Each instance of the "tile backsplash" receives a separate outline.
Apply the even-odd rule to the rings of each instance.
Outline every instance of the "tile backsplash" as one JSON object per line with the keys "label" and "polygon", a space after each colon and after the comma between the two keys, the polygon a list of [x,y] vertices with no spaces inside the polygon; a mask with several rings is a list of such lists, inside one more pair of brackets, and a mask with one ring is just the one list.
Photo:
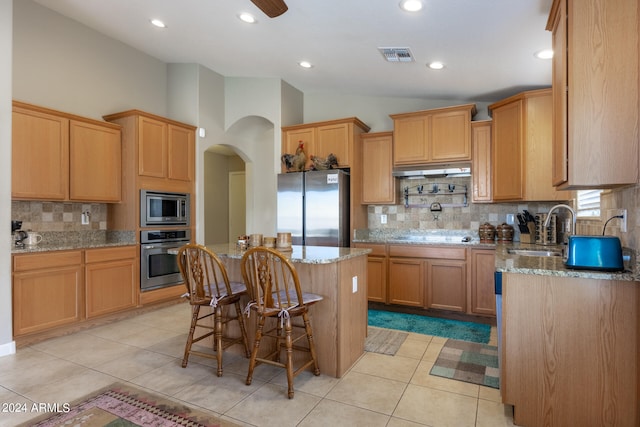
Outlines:
{"label": "tile backsplash", "polygon": [[[520,213],[525,209],[534,214],[547,211],[558,202],[484,203],[471,203],[471,177],[461,178],[426,178],[418,180],[402,180],[400,184],[401,194],[405,187],[409,187],[409,194],[415,194],[409,197],[409,207],[405,206],[402,194],[398,198],[398,205],[369,205],[368,210],[368,229],[422,230],[469,230],[477,233],[480,225],[487,222],[495,226],[507,222],[507,215]],[[431,212],[430,205],[434,202],[442,204],[442,212]],[[387,223],[382,225],[381,216],[386,215]],[[416,194],[418,186],[422,186],[422,194]],[[464,188],[467,188],[466,197],[467,205],[464,206],[465,199]],[[516,241],[520,237],[515,226],[516,232]],[[438,193],[430,193],[437,189]]]}
{"label": "tile backsplash", "polygon": [[[23,221],[22,230],[31,230],[40,232],[55,231],[74,231],[78,232],[103,230],[107,230],[107,204],[93,203],[60,202],[38,201],[17,201],[13,200],[11,207],[11,219]],[[82,213],[88,213],[88,224],[82,224]]]}

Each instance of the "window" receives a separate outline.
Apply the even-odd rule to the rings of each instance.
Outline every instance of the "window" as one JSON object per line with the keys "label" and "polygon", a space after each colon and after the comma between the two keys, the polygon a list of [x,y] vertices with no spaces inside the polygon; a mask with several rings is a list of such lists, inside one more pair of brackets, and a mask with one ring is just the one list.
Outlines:
{"label": "window", "polygon": [[600,217],[600,197],[602,190],[581,190],[577,192],[577,217]]}

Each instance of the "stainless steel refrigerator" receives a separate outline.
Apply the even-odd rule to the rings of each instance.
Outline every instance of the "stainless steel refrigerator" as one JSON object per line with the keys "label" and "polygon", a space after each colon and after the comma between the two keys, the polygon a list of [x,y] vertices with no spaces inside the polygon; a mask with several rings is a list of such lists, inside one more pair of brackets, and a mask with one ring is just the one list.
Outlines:
{"label": "stainless steel refrigerator", "polygon": [[350,195],[349,174],[341,170],[326,170],[278,174],[277,211],[277,232],[291,232],[293,245],[320,246],[333,246],[348,247],[350,243],[349,220],[349,199]]}

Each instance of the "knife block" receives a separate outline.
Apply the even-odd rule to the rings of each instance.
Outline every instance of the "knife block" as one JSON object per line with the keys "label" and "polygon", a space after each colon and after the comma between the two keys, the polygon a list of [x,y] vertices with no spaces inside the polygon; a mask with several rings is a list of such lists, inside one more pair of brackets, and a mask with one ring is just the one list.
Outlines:
{"label": "knife block", "polygon": [[527,222],[527,227],[529,231],[529,233],[522,233],[521,231],[520,238],[520,242],[523,243],[534,243],[536,242],[535,233],[535,223],[533,222]]}

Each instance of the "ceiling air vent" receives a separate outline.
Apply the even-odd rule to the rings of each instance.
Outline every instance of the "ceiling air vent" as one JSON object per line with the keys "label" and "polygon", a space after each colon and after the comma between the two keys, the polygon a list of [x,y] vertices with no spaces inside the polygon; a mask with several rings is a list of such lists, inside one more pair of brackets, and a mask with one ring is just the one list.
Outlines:
{"label": "ceiling air vent", "polygon": [[390,47],[384,48],[378,48],[378,49],[388,62],[413,62],[413,56],[409,48],[404,48]]}

